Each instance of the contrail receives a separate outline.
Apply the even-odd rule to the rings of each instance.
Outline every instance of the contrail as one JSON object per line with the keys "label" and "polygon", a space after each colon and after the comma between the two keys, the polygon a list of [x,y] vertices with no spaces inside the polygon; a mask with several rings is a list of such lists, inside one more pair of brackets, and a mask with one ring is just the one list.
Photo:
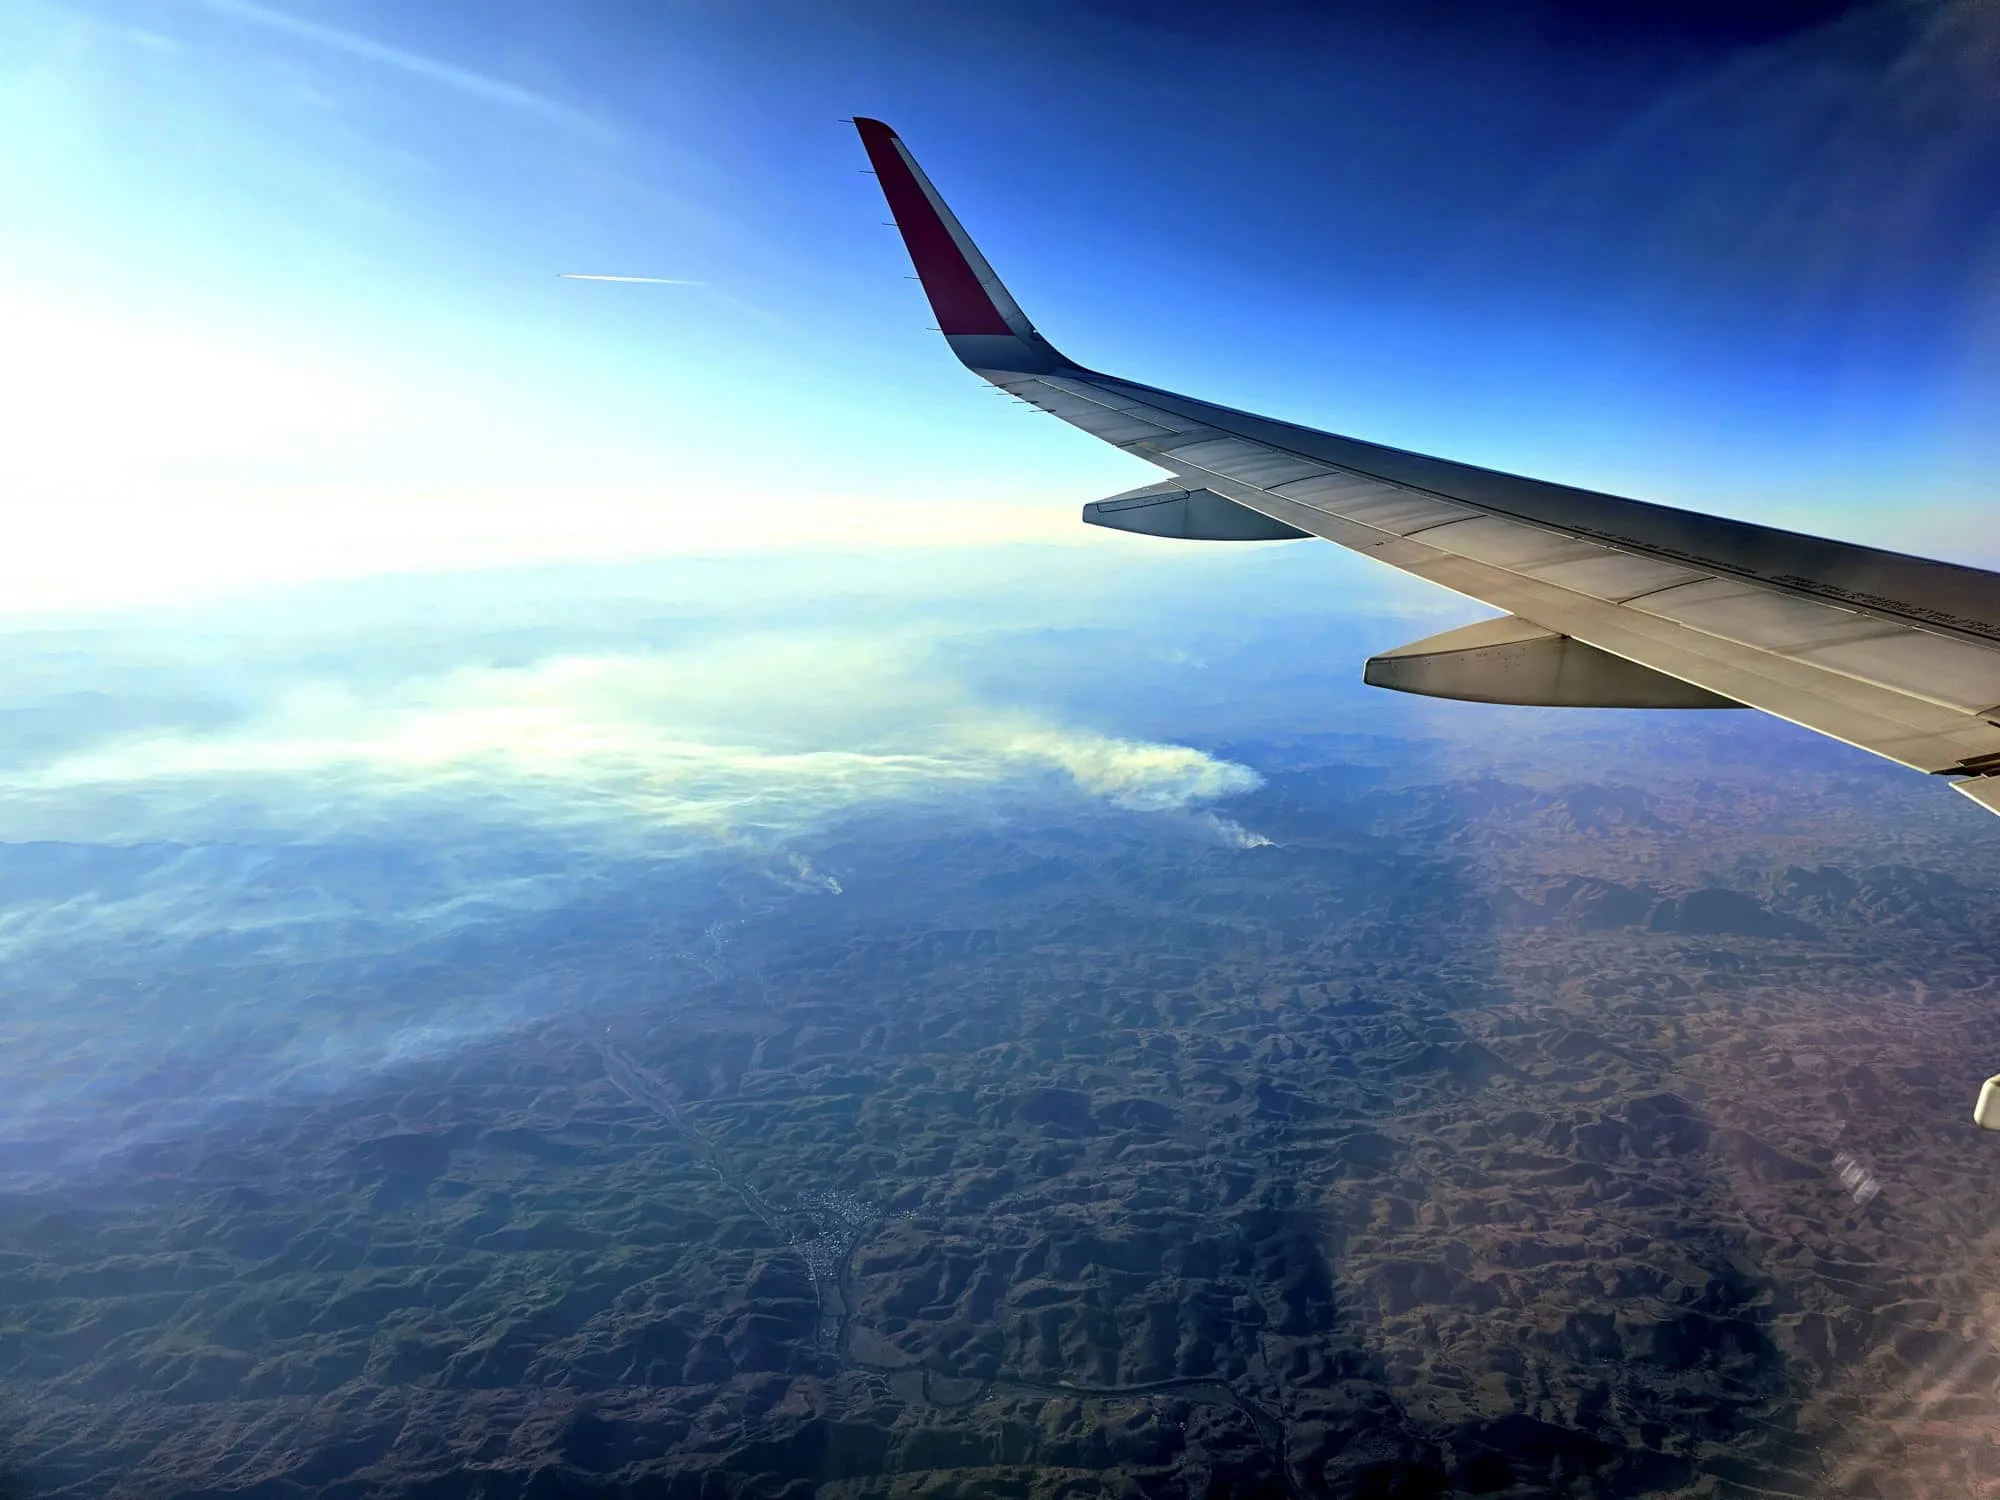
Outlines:
{"label": "contrail", "polygon": [[207,8],[267,28],[416,75],[485,100],[524,111],[602,136],[612,134],[610,125],[578,109],[506,81],[388,45],[363,34],[310,20],[252,0],[200,0]]}
{"label": "contrail", "polygon": [[699,285],[699,282],[685,279],[641,276],[606,275],[585,273],[557,273],[560,278],[615,282],[643,283],[677,285]]}

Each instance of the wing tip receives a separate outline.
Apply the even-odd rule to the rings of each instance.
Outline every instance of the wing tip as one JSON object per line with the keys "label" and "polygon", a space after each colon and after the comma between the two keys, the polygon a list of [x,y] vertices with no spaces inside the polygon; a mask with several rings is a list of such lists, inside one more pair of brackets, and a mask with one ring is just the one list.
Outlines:
{"label": "wing tip", "polygon": [[974,262],[977,253],[895,132],[873,117],[856,117],[855,124],[881,189],[938,320],[938,326],[945,334],[1011,337],[1016,333],[990,287],[984,283]]}
{"label": "wing tip", "polygon": [[857,116],[853,119],[877,180],[941,330],[961,362],[976,370],[1048,372],[1068,363],[1041,338],[1005,289],[893,129],[875,117]]}

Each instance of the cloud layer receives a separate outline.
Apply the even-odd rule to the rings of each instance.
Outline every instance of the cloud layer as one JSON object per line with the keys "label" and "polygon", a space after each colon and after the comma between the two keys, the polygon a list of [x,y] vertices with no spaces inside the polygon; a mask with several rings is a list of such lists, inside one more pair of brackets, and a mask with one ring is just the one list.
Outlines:
{"label": "cloud layer", "polygon": [[[338,609],[182,616],[149,628],[16,631],[0,670],[0,1050],[0,1140],[61,1141],[68,1161],[184,1128],[224,1103],[324,1087],[590,1000],[592,903],[627,901],[636,889],[663,930],[739,900],[841,900],[843,873],[823,852],[872,811],[923,809],[945,828],[1027,808],[1169,821],[1226,849],[1264,842],[1214,808],[1259,784],[1249,769],[1187,745],[1116,731],[1117,715],[1058,690],[1089,658],[1066,648],[1013,690],[977,670],[981,659],[1024,660],[1008,587],[937,586],[935,599],[868,586],[850,564],[830,570],[817,593],[783,577],[694,568],[619,598],[595,575],[562,598],[446,610],[432,584],[349,591]],[[465,958],[519,941],[527,951],[577,944],[559,986]],[[391,991],[369,976],[402,972],[406,954],[414,972],[459,976]]]}
{"label": "cloud layer", "polygon": [[1134,812],[1178,810],[1254,788],[1254,773],[1185,746],[1132,741],[981,702],[928,666],[921,640],[884,635],[841,638],[769,635],[652,654],[561,655],[515,667],[468,666],[367,688],[335,679],[294,681],[227,727],[133,732],[10,774],[0,785],[0,839],[212,839],[254,830],[320,839],[390,827],[420,801],[485,823],[531,825],[590,846],[668,853],[680,842],[762,841],[798,833],[859,805],[1007,785],[1056,785]]}

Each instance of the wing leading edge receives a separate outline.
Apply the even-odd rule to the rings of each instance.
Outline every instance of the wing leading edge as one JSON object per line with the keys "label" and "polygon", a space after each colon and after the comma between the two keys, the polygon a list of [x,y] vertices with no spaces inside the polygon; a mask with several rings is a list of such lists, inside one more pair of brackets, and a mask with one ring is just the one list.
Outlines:
{"label": "wing leading edge", "polygon": [[[854,121],[945,338],[961,362],[995,386],[1172,473],[1175,481],[1087,507],[1086,520],[1159,534],[1218,539],[1263,539],[1301,533],[1325,538],[1507,612],[1523,624],[1481,662],[1483,682],[1521,662],[1522,682],[1553,681],[1560,640],[1581,644],[1553,697],[1460,693],[1449,686],[1467,675],[1441,658],[1464,649],[1440,638],[1436,665],[1418,663],[1430,641],[1375,658],[1367,676],[1387,687],[1496,701],[1754,707],[1927,773],[1957,777],[1958,790],[2000,813],[2000,574],[1516,476],[1281,422],[1096,372],[1067,359],[1034,328],[893,131],[875,119]],[[1131,501],[1152,494],[1188,497],[1177,511]],[[1600,699],[1576,696],[1590,682],[1621,683]],[[1557,644],[1522,651],[1510,643],[1548,637]],[[1639,677],[1596,659],[1604,654],[1644,671]]]}

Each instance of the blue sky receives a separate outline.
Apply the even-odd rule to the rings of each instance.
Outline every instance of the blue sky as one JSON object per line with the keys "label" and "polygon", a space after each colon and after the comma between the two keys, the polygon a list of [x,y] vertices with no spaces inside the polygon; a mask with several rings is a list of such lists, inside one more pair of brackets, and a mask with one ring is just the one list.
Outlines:
{"label": "blue sky", "polygon": [[[4,583],[14,607],[197,594],[318,577],[763,546],[1040,539],[1122,548],[1075,525],[1077,503],[1146,480],[1151,471],[986,393],[941,349],[842,116],[861,110],[895,123],[1045,331],[1098,367],[1350,432],[1555,478],[1987,562],[2000,388],[2000,111],[1984,81],[1996,23],[1971,5],[1830,12],[1803,5],[1747,30],[1708,31],[1640,6],[1612,25],[1565,6],[1493,10],[1245,7],[1226,23],[1170,6],[497,5],[231,0],[19,0],[0,21],[0,345],[21,431],[0,466],[22,525]],[[660,275],[699,285],[641,286],[558,281],[560,270]],[[1330,579],[1368,569],[1330,556]]]}

